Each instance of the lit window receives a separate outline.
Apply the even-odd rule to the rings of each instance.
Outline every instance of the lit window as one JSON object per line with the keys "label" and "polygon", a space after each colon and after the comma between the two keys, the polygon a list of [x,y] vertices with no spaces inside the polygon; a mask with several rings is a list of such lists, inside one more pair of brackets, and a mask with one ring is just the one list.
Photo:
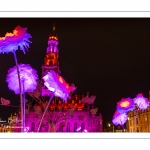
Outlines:
{"label": "lit window", "polygon": [[147,122],[147,115],[145,115],[145,122]]}
{"label": "lit window", "polygon": [[132,120],[130,120],[130,126],[132,126]]}

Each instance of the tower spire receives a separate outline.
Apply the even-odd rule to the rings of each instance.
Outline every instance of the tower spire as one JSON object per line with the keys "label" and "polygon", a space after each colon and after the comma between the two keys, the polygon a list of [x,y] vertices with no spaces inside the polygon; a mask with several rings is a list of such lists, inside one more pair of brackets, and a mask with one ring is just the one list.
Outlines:
{"label": "tower spire", "polygon": [[53,36],[57,37],[56,32],[55,34],[56,28],[56,23],[53,24],[52,32],[52,36]]}
{"label": "tower spire", "polygon": [[53,25],[53,32],[55,32],[56,26],[55,22]]}

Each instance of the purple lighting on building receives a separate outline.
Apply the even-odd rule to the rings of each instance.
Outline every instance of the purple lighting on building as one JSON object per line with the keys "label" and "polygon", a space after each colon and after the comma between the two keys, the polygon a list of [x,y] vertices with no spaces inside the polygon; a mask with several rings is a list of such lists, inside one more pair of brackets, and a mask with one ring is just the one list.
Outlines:
{"label": "purple lighting on building", "polygon": [[21,51],[22,50],[25,54],[25,49],[28,49],[29,47],[29,43],[30,43],[32,42],[28,39],[31,38],[31,35],[26,32],[27,28],[23,28],[19,26],[17,26],[13,31],[13,33],[6,33],[5,37],[0,37],[0,53],[4,53],[15,52],[18,48],[19,46]]}
{"label": "purple lighting on building", "polygon": [[65,102],[70,96],[70,92],[72,92],[77,88],[73,85],[69,86],[63,78],[57,74],[56,73],[56,72],[52,70],[46,74],[43,78],[44,82],[44,84],[50,91],[54,92],[54,95],[59,97],[63,99]]}
{"label": "purple lighting on building", "polygon": [[57,49],[58,41],[54,39],[49,39],[48,42],[47,53],[54,53],[52,52],[57,53],[58,53],[58,47]]}
{"label": "purple lighting on building", "polygon": [[115,115],[114,113],[113,120],[112,121],[114,125],[122,125],[120,126],[125,125],[123,124],[127,121],[127,117],[128,118],[126,113],[119,113],[116,109]]}
{"label": "purple lighting on building", "polygon": [[135,105],[132,99],[130,98],[126,98],[124,99],[123,99],[117,103],[117,108],[118,112],[123,113],[127,113],[129,111],[133,111],[135,107]]}
{"label": "purple lighting on building", "polygon": [[[24,84],[24,88],[25,92],[33,92],[36,88],[37,84],[36,79],[37,81],[38,77],[35,70],[31,68],[32,67],[28,64],[19,64],[20,77],[22,84],[22,88],[23,90],[23,86]],[[18,78],[17,70],[16,66],[12,68],[8,71],[8,74],[6,80],[8,83],[8,85],[9,89],[15,92],[15,94],[19,94],[20,92]]]}
{"label": "purple lighting on building", "polygon": [[148,105],[149,107],[149,103],[148,99],[143,97],[143,93],[142,95],[141,93],[137,95],[136,98],[133,99],[134,103],[137,104],[140,109],[143,110],[147,109]]}
{"label": "purple lighting on building", "polygon": [[[80,127],[76,129],[76,132],[81,132],[81,131],[82,128]],[[84,129],[82,132],[85,133],[89,132],[86,130],[88,129]]]}
{"label": "purple lighting on building", "polygon": [[82,127],[77,128],[76,132],[77,131],[78,133],[81,129],[81,128]]}
{"label": "purple lighting on building", "polygon": [[83,132],[87,133],[88,132],[85,128]]}
{"label": "purple lighting on building", "polygon": [[24,130],[24,132],[28,132],[29,131],[29,127],[25,127]]}

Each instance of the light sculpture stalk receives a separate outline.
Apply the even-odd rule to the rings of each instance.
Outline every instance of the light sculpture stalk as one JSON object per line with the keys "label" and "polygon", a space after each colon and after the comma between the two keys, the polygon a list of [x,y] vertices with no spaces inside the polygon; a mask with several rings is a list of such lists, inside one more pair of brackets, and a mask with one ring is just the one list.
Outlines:
{"label": "light sculpture stalk", "polygon": [[46,107],[43,114],[39,124],[37,132],[39,132],[39,131],[41,127],[41,125],[45,116],[46,113],[50,104],[50,103],[52,100],[54,96],[54,93],[52,93]]}
{"label": "light sculpture stalk", "polygon": [[[29,46],[29,42],[30,43],[32,42],[28,39],[31,38],[30,34],[26,32],[27,28],[23,28],[19,26],[17,26],[13,31],[12,33],[8,33],[8,31],[5,35],[5,37],[0,37],[0,53],[7,53],[12,52],[14,55],[14,57],[17,69],[18,79],[20,91],[19,93],[20,93],[21,112],[21,121],[23,118],[23,111],[24,113],[23,106],[22,93],[20,74],[19,70],[18,65],[16,54],[16,49],[17,51],[19,46],[21,51],[22,50],[24,53],[25,55],[25,50],[28,50]],[[21,128],[22,130],[21,129],[22,133],[24,130],[25,129]],[[22,122],[21,124],[23,124]]]}
{"label": "light sculpture stalk", "polygon": [[24,81],[22,82],[23,88],[23,132],[25,132],[25,122],[26,108],[26,104],[25,91]]}
{"label": "light sculpture stalk", "polygon": [[22,92],[21,84],[20,75],[18,64],[17,57],[16,58],[16,53],[14,50],[14,54],[13,52],[14,56],[14,60],[15,59],[16,66],[18,77],[19,86],[20,94],[20,101],[21,105],[20,103],[21,111],[21,132],[24,132],[24,118],[23,120],[24,116],[23,118],[24,114],[24,112],[23,107],[24,109],[23,105]]}

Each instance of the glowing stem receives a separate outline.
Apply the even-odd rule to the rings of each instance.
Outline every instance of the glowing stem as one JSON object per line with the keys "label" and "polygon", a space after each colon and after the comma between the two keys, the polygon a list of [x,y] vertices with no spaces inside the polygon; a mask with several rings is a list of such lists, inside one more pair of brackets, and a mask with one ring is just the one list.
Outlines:
{"label": "glowing stem", "polygon": [[23,124],[23,130],[25,133],[25,117],[26,109],[26,105],[25,92],[24,82],[22,82],[23,86],[23,122],[22,120]]}
{"label": "glowing stem", "polygon": [[39,132],[41,125],[46,113],[50,103],[54,95],[54,91],[51,96],[45,109],[41,119],[40,122],[37,132]]}
{"label": "glowing stem", "polygon": [[[24,123],[23,122],[23,106],[22,93],[21,82],[20,78],[20,74],[19,70],[18,63],[16,55],[16,52],[15,51],[13,52],[16,65],[18,76],[19,85],[20,91],[20,96],[21,110],[21,127]],[[21,128],[22,132],[24,132],[23,128]]]}
{"label": "glowing stem", "polygon": [[122,122],[121,120],[121,125],[124,133],[124,127],[122,123]]}
{"label": "glowing stem", "polygon": [[123,129],[123,133],[124,131],[124,127],[125,126],[121,125]]}

